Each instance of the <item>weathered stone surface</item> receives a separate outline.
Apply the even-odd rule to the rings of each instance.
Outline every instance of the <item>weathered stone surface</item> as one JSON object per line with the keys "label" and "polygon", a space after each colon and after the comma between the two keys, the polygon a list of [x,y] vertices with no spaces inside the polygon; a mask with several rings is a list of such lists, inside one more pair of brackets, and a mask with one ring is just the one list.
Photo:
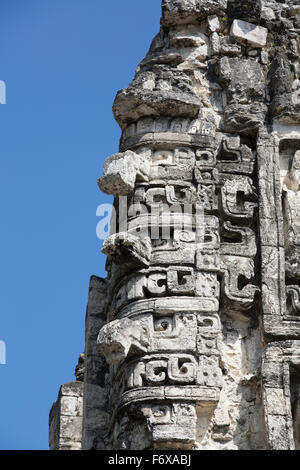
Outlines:
{"label": "weathered stone surface", "polygon": [[214,15],[210,15],[212,16],[208,16],[207,20],[208,24],[208,27],[211,33],[219,31],[220,27],[220,22],[218,16]]}
{"label": "weathered stone surface", "polygon": [[140,352],[145,353],[149,344],[149,340],[147,337],[147,332],[139,325],[137,325],[129,319],[123,319],[121,320],[117,320],[106,325],[100,331],[97,342],[99,346],[100,351],[106,358],[108,363],[111,364],[117,363],[125,359],[131,350],[135,353]]}
{"label": "weathered stone surface", "polygon": [[120,153],[112,156],[107,159],[104,166],[103,175],[98,181],[99,188],[104,192],[116,196],[121,196],[129,194],[134,188],[136,180],[141,181],[149,181],[150,165],[150,161],[131,151],[127,151],[124,153]]}
{"label": "weathered stone surface", "polygon": [[292,64],[287,56],[286,52],[281,52],[274,57],[270,70],[270,96],[272,100],[270,111],[273,118],[284,123],[300,123],[299,112],[300,108],[299,87],[298,82],[294,79],[299,76],[299,72],[295,74],[295,73],[292,69]]}
{"label": "weathered stone surface", "polygon": [[86,323],[86,348],[76,368],[78,382],[64,385],[50,416],[50,447],[58,449],[102,449],[287,450],[300,449],[300,177],[300,78],[299,55],[300,7],[290,0],[163,0],[161,28],[128,88],[118,92],[113,109],[122,130],[119,153],[108,158],[99,185],[102,190],[115,196],[114,209],[116,219],[102,249],[107,256],[107,279],[91,278]]}
{"label": "weathered stone surface", "polygon": [[204,18],[208,15],[221,14],[226,10],[227,4],[227,0],[163,0],[162,5],[162,21],[165,26],[169,26],[174,24],[187,23],[195,21],[200,18],[200,19]]}
{"label": "weathered stone surface", "polygon": [[71,382],[63,385],[60,389],[57,401],[54,403],[50,412],[49,421],[49,446],[51,450],[80,450],[82,441],[83,393],[83,382]]}
{"label": "weathered stone surface", "polygon": [[96,276],[92,276],[90,280],[87,310],[86,312],[85,335],[85,365],[84,378],[83,401],[83,415],[82,450],[103,450],[109,448],[107,437],[109,424],[108,403],[108,391],[106,387],[106,376],[108,372],[108,365],[103,356],[100,355],[97,346],[97,338],[99,331],[106,322],[107,291],[108,291],[107,281]]}
{"label": "weathered stone surface", "polygon": [[265,46],[267,41],[267,37],[268,31],[266,28],[249,23],[242,20],[234,20],[231,29],[231,35],[241,42],[245,41],[255,47],[261,48]]}
{"label": "weathered stone surface", "polygon": [[136,121],[141,118],[147,116],[158,116],[162,115],[177,116],[188,116],[193,118],[197,117],[199,111],[201,106],[201,101],[196,95],[182,91],[178,87],[178,91],[173,90],[173,86],[167,85],[166,90],[159,88],[153,91],[148,89],[140,89],[136,86],[118,92],[113,108],[115,118],[122,128],[131,123]]}
{"label": "weathered stone surface", "polygon": [[237,19],[246,21],[251,22],[259,22],[261,17],[262,11],[263,0],[246,0],[248,1],[240,0],[228,0],[228,9],[227,9],[229,17],[233,19]]}
{"label": "weathered stone surface", "polygon": [[119,233],[111,236],[104,241],[102,249],[102,252],[108,256],[117,264],[122,264],[146,267],[149,265],[151,253],[151,245],[149,240],[144,240],[128,233]]}

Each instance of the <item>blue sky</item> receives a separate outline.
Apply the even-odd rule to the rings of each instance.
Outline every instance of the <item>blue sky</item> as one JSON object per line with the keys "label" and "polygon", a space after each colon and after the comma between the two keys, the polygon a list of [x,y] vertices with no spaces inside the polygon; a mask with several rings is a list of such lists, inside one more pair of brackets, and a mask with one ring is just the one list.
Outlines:
{"label": "blue sky", "polygon": [[120,131],[113,118],[111,108],[116,92],[127,86],[133,77],[136,66],[146,53],[153,37],[159,30],[161,0],[116,0],[109,2],[101,0],[0,0],[0,80],[5,81],[7,89],[7,103],[0,106],[0,193],[1,215],[0,272],[1,280],[0,340],[5,341],[7,350],[7,365],[0,365],[0,449],[48,449],[48,414],[61,383],[71,381],[78,356],[84,350],[84,320],[90,274],[105,276],[105,257],[100,253],[101,243],[96,236],[96,209],[99,204],[110,202],[111,198],[100,193],[95,182],[101,173],[105,158],[118,151]]}

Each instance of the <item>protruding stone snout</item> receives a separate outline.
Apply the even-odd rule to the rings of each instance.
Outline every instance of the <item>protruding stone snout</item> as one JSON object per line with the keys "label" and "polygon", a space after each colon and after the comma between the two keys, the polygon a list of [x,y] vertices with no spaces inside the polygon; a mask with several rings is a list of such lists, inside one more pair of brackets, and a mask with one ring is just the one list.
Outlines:
{"label": "protruding stone snout", "polygon": [[118,265],[127,266],[148,267],[150,263],[150,260],[152,249],[151,241],[147,238],[143,240],[127,232],[119,232],[121,233],[114,234],[107,238],[103,243],[102,252],[108,256]]}
{"label": "protruding stone snout", "polygon": [[111,322],[106,325],[100,330],[97,341],[100,351],[105,357],[109,364],[115,364],[125,359],[131,353],[140,353],[144,354],[147,350],[149,343],[147,329],[139,323],[126,318],[125,319],[117,320]]}
{"label": "protruding stone snout", "polygon": [[150,160],[129,150],[128,151],[110,156],[105,162],[102,178],[99,178],[98,183],[99,188],[104,192],[116,196],[124,196],[130,193],[134,189],[136,181],[149,181],[150,165]]}

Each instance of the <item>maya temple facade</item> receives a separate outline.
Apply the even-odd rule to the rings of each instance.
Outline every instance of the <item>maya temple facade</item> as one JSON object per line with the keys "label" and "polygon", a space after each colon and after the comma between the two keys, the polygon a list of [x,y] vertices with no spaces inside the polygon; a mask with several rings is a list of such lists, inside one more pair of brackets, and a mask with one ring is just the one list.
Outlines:
{"label": "maya temple facade", "polygon": [[119,153],[107,158],[99,184],[100,190],[115,197],[110,236],[104,240],[102,251],[107,255],[107,278],[91,277],[85,327],[85,349],[76,368],[76,381],[62,385],[50,414],[50,449],[118,450],[188,449],[199,450],[300,450],[300,190],[300,0],[162,0],[161,27],[129,87],[118,92],[113,107],[115,118],[122,130]]}

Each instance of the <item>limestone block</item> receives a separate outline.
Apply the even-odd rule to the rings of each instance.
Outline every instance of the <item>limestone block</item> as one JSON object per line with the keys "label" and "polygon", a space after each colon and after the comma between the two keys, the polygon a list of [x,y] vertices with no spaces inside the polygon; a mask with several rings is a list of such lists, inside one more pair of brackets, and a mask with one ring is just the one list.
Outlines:
{"label": "limestone block", "polygon": [[219,407],[216,409],[214,417],[215,421],[215,425],[218,427],[229,427],[230,425],[230,417],[228,411],[228,410],[224,405],[223,407]]}
{"label": "limestone block", "polygon": [[61,435],[62,439],[66,439],[70,441],[74,440],[80,442],[81,442],[82,426],[82,417],[76,417],[62,416],[61,419]]}
{"label": "limestone block", "polygon": [[80,416],[82,413],[82,397],[76,398],[78,397],[62,397],[61,400],[61,413],[66,416]]}
{"label": "limestone block", "polygon": [[250,59],[242,58],[236,58],[222,57],[219,63],[219,68],[220,78],[223,84],[226,85],[226,91],[228,103],[232,104],[238,102],[240,105],[251,104],[255,98],[255,102],[261,102],[265,96],[265,80],[263,71],[261,65],[257,62]]}
{"label": "limestone block", "polygon": [[220,27],[220,24],[218,16],[214,15],[209,15],[207,19],[208,27],[211,33],[219,31]]}
{"label": "limestone block", "polygon": [[213,32],[210,38],[211,42],[211,48],[212,56],[217,55],[219,54],[220,50],[220,38],[218,33],[217,32]]}
{"label": "limestone block", "polygon": [[185,25],[184,27],[180,26],[175,28],[170,31],[170,45],[173,47],[183,48],[190,47],[198,47],[203,46],[207,43],[208,39],[206,35],[200,32],[198,27],[193,25]]}
{"label": "limestone block", "polygon": [[290,446],[287,419],[285,416],[269,415],[268,420],[269,429],[271,430],[269,439],[270,445],[270,450],[294,450],[290,448]]}
{"label": "limestone block", "polygon": [[282,364],[281,359],[279,356],[277,361],[264,361],[264,363],[262,369],[262,376],[263,384],[266,386],[274,388],[280,388],[282,383]]}
{"label": "limestone block", "polygon": [[270,61],[268,52],[264,51],[262,51],[261,54],[261,63],[265,65],[267,65],[269,62]]}
{"label": "limestone block", "polygon": [[205,62],[206,59],[210,57],[210,43],[207,37],[206,42],[207,43],[203,45],[195,48],[186,48],[181,50],[181,56],[183,60],[183,62],[180,66],[180,68],[186,69],[188,68],[192,69],[196,66],[201,66],[201,62]]}
{"label": "limestone block", "polygon": [[260,234],[261,240],[263,245],[268,246],[279,247],[277,246],[282,247],[284,242],[283,241],[283,237],[278,234],[278,221],[275,219],[270,219],[261,217],[260,224]]}
{"label": "limestone block", "polygon": [[248,43],[255,47],[260,48],[264,47],[266,45],[268,32],[267,28],[262,27],[251,23],[246,22],[242,20],[234,20],[231,29],[230,34],[234,37],[239,41]]}
{"label": "limestone block", "polygon": [[89,450],[93,449],[98,450],[103,450],[108,449],[108,445],[106,439],[108,431],[109,421],[107,390],[101,386],[89,383],[85,383],[84,396],[85,403],[84,410],[84,415],[82,447],[83,450]]}
{"label": "limestone block", "polygon": [[150,169],[150,162],[133,152],[128,150],[127,152],[113,155],[107,159],[104,165],[103,176],[98,181],[98,185],[103,192],[117,196],[128,195],[134,188],[136,180],[141,181],[148,181]]}
{"label": "limestone block", "polygon": [[107,280],[93,275],[90,280],[87,311],[86,315],[85,332],[85,363],[83,405],[83,425],[82,450],[101,450],[107,448],[106,435],[107,437],[109,423],[107,410],[108,404],[108,391],[105,387],[108,365],[103,357],[99,352],[97,345],[97,337],[101,328],[106,322],[106,306],[108,298],[107,287]]}
{"label": "limestone block", "polygon": [[257,129],[263,124],[267,110],[267,106],[264,104],[259,102],[255,102],[252,104],[246,104],[234,103],[230,105],[229,104],[225,110],[224,117],[224,130],[231,132],[235,131],[242,132],[249,132],[249,133],[255,129]]}
{"label": "limestone block", "polygon": [[170,44],[172,47],[176,47],[181,59],[178,68],[183,70],[192,69],[197,65],[201,67],[200,63],[205,61],[210,55],[210,41],[207,35],[199,31],[198,27],[194,25],[185,25],[184,27],[178,26],[170,31]]}
{"label": "limestone block", "polygon": [[261,18],[267,23],[269,23],[273,21],[276,17],[275,13],[273,9],[268,7],[263,7],[262,10],[261,14]]}
{"label": "limestone block", "polygon": [[79,398],[82,397],[82,383],[78,382],[70,382],[62,385],[60,390],[59,395],[61,397],[66,396],[75,397]]}
{"label": "limestone block", "polygon": [[83,413],[83,382],[69,382],[61,386],[57,400],[54,404],[50,412],[49,421],[49,444],[51,450],[81,450],[82,434],[82,427],[83,421],[82,417]]}
{"label": "limestone block", "polygon": [[287,413],[284,394],[282,389],[276,388],[267,388],[265,393],[266,397],[266,402],[267,410],[268,414],[285,416]]}
{"label": "limestone block", "polygon": [[239,56],[239,58],[242,54],[241,45],[237,44],[235,40],[231,36],[227,36],[222,39],[221,44],[220,51],[221,55],[232,57]]}
{"label": "limestone block", "polygon": [[263,124],[267,107],[264,102],[266,90],[265,80],[262,65],[254,60],[236,57],[232,57],[223,56],[218,63],[220,81],[226,90],[227,105],[224,111],[224,130],[231,132],[248,132],[258,127]]}

